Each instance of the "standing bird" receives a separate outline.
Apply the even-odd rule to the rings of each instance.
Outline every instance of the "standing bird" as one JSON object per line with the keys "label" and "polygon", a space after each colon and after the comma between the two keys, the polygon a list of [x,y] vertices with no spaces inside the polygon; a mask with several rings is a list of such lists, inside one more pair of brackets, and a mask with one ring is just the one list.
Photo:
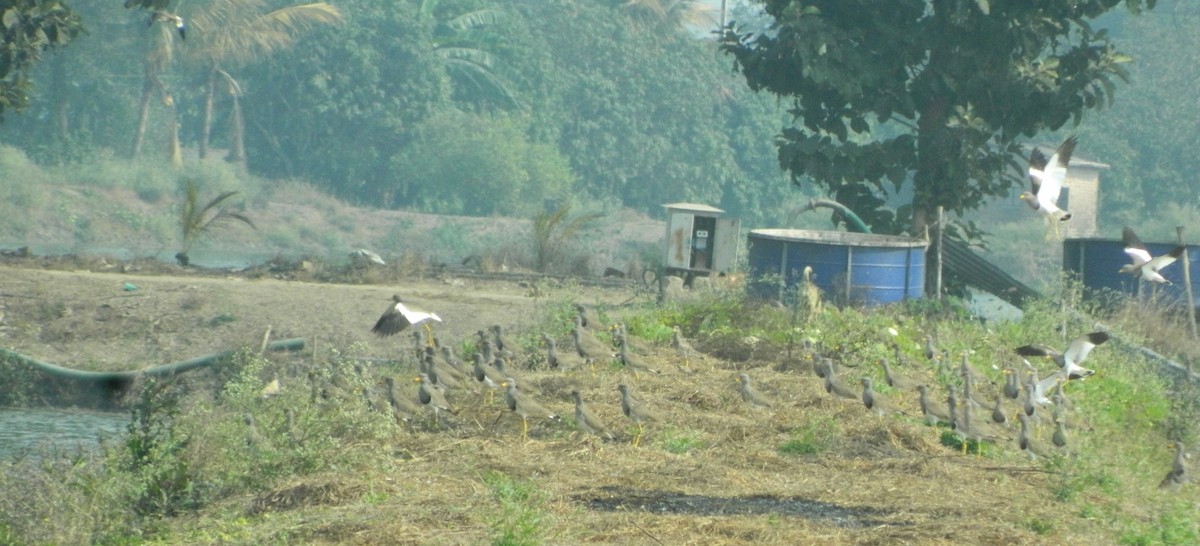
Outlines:
{"label": "standing bird", "polygon": [[486,387],[491,388],[499,387],[505,380],[505,376],[489,364],[485,362],[485,358],[483,354],[478,352],[473,355],[474,362],[473,369],[475,379]]}
{"label": "standing bird", "polygon": [[400,396],[396,391],[394,378],[387,375],[384,379],[386,386],[386,391],[387,401],[393,416],[398,421],[410,421],[412,418],[421,408],[409,397]]}
{"label": "standing bird", "polygon": [[919,401],[923,416],[929,425],[934,426],[939,422],[953,425],[953,421],[949,410],[947,406],[942,406],[929,399],[928,394],[928,387],[924,384],[917,387],[919,394]]}
{"label": "standing bird", "polygon": [[887,358],[881,358],[879,362],[884,371],[885,381],[889,387],[900,389],[910,389],[918,386],[920,382],[904,376],[894,373]]}
{"label": "standing bird", "polygon": [[580,320],[577,318],[575,327],[572,331],[572,336],[577,353],[583,358],[593,362],[594,363],[603,358],[607,358],[612,357],[611,348],[601,341],[590,331],[584,329]]}
{"label": "standing bird", "polygon": [[1123,232],[1124,251],[1130,258],[1132,263],[1122,266],[1118,273],[1129,274],[1142,280],[1160,284],[1172,284],[1158,272],[1162,269],[1173,263],[1182,255],[1186,248],[1182,245],[1176,247],[1166,254],[1155,257],[1152,257],[1148,249],[1136,235],[1130,227],[1124,227]]}
{"label": "standing bird", "polygon": [[1018,417],[1020,424],[1020,430],[1018,438],[1018,447],[1031,459],[1035,459],[1041,457],[1046,457],[1052,454],[1048,449],[1029,434],[1029,423],[1030,417],[1023,413],[1019,413]]}
{"label": "standing bird", "polygon": [[824,379],[825,391],[837,398],[845,400],[855,400],[859,399],[859,394],[835,376],[832,361],[824,358],[823,362],[825,365],[824,370],[825,374]]}
{"label": "standing bird", "polygon": [[580,429],[586,433],[598,435],[603,435],[611,440],[614,438],[613,434],[609,431],[607,426],[592,412],[582,400],[581,393],[577,390],[572,390],[571,394],[573,398],[575,406],[575,420]]}
{"label": "standing bird", "polygon": [[975,441],[977,449],[977,455],[981,455],[982,451],[982,443],[985,441],[996,443],[1002,440],[1011,440],[1011,436],[1004,430],[994,425],[988,420],[972,418],[972,405],[967,403],[962,403],[960,410],[961,424],[967,437]]}
{"label": "standing bird", "polygon": [[626,384],[622,383],[617,386],[621,394],[621,405],[623,413],[638,426],[638,431],[632,443],[635,446],[639,445],[644,432],[644,423],[647,421],[658,421],[657,416],[649,409],[639,401],[634,398],[630,392],[629,388]]}
{"label": "standing bird", "polygon": [[529,418],[559,420],[559,416],[543,406],[526,393],[519,391],[517,381],[510,377],[501,385],[506,387],[506,400],[508,408],[522,418],[523,426],[522,438],[528,438],[528,422]]}
{"label": "standing bird", "polygon": [[881,416],[887,413],[895,412],[896,411],[883,396],[875,392],[873,386],[873,379],[866,377],[860,378],[863,388],[861,398],[865,407],[877,415]]}
{"label": "standing bird", "polygon": [[745,402],[756,408],[771,408],[775,403],[752,386],[748,374],[744,373],[739,373],[738,378],[740,385],[740,395]]}
{"label": "standing bird", "polygon": [[943,351],[936,346],[932,335],[924,335],[924,342],[923,355],[929,360],[939,360],[943,355]]}
{"label": "standing bird", "polygon": [[1190,478],[1189,474],[1187,470],[1185,449],[1182,442],[1176,441],[1173,445],[1176,452],[1173,464],[1173,468],[1167,474],[1159,485],[1159,489],[1177,489]]}
{"label": "standing bird", "polygon": [[152,12],[148,21],[147,26],[152,26],[156,23],[162,23],[173,24],[179,33],[181,40],[186,40],[186,26],[182,17],[175,14],[160,10]]}
{"label": "standing bird", "polygon": [[457,413],[447,401],[441,389],[437,388],[430,379],[427,374],[421,372],[416,379],[420,384],[418,391],[418,399],[423,405],[432,409],[434,414],[434,420],[438,421],[441,411],[446,411],[452,414]]}
{"label": "standing bird", "polygon": [[1010,399],[1017,399],[1020,395],[1020,389],[1016,372],[1016,371],[1012,366],[1004,368],[1003,373],[1005,376],[1005,384],[1002,391],[1004,396]]}
{"label": "standing bird", "polygon": [[816,376],[821,379],[826,379],[830,370],[836,370],[836,366],[830,358],[826,357],[822,357],[813,359],[813,370]]}
{"label": "standing bird", "polygon": [[1022,356],[1043,356],[1052,359],[1060,368],[1060,372],[1066,380],[1082,379],[1092,375],[1096,372],[1080,366],[1094,348],[1108,341],[1112,337],[1107,332],[1099,331],[1080,336],[1072,341],[1065,352],[1060,352],[1045,345],[1035,344],[1018,347],[1015,352]]}
{"label": "standing bird", "polygon": [[550,368],[566,371],[575,369],[586,362],[574,351],[569,351],[562,353],[558,353],[556,342],[548,335],[542,333],[542,338],[547,348],[547,363]]}
{"label": "standing bird", "polygon": [[413,325],[423,324],[432,345],[433,333],[427,322],[431,320],[441,322],[442,320],[437,314],[423,310],[417,307],[406,305],[398,294],[393,296],[393,305],[381,315],[372,329],[373,332],[381,337],[389,336],[400,332]]}
{"label": "standing bird", "polygon": [[647,372],[657,374],[661,374],[662,372],[652,367],[638,356],[630,352],[627,340],[621,336],[619,347],[619,352],[616,354],[625,366],[636,374],[640,372]]}
{"label": "standing bird", "polygon": [[993,422],[1004,427],[1009,427],[1009,420],[1002,407],[1003,396],[997,395],[995,399],[995,403],[992,409],[991,416]]}
{"label": "standing bird", "polygon": [[696,351],[687,339],[683,337],[680,327],[677,325],[673,327],[673,337],[672,344],[677,354],[684,359],[684,368],[690,368],[690,361],[693,356],[697,356],[703,360],[704,356]]}
{"label": "standing bird", "polygon": [[[1065,140],[1048,160],[1039,148],[1035,147],[1030,156],[1029,176],[1031,183],[1031,191],[1020,194],[1019,198],[1042,216],[1053,228],[1054,239],[1060,238],[1058,223],[1069,220],[1072,214],[1059,208],[1057,204],[1066,176],[1068,164],[1077,143],[1076,135]],[[1050,240],[1050,233],[1048,229],[1046,239]]]}
{"label": "standing bird", "polygon": [[1058,448],[1064,450],[1066,449],[1068,442],[1065,425],[1065,421],[1059,417],[1059,412],[1055,411],[1053,415],[1055,424],[1055,430],[1052,436],[1052,443]]}
{"label": "standing bird", "polygon": [[821,292],[819,287],[815,284],[813,272],[811,266],[805,266],[802,272],[801,282],[799,286],[799,292],[800,302],[806,319],[810,319],[819,313],[822,307]]}
{"label": "standing bird", "polygon": [[519,347],[517,343],[505,335],[503,327],[499,324],[495,324],[490,327],[492,333],[496,348],[501,351],[509,351],[515,353]]}
{"label": "standing bird", "polygon": [[651,352],[652,348],[644,343],[634,338],[629,337],[624,323],[615,323],[611,329],[613,336],[614,342],[619,343],[623,341],[629,345],[629,349],[634,353],[645,354]]}
{"label": "standing bird", "polygon": [[577,304],[575,305],[577,312],[577,322],[584,328],[595,331],[600,331],[605,330],[605,327],[597,320],[593,317],[586,307],[581,304]]}

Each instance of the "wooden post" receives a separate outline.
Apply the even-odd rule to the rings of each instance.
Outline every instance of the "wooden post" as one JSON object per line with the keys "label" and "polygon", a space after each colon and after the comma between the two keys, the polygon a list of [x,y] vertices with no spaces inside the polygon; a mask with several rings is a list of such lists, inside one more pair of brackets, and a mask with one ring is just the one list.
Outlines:
{"label": "wooden post", "polygon": [[1194,300],[1190,274],[1189,253],[1186,247],[1183,236],[1184,226],[1177,226],[1176,228],[1178,243],[1185,246],[1184,252],[1181,257],[1187,302],[1187,308],[1189,321],[1190,331],[1193,338],[1200,337],[1198,334]]}
{"label": "wooden post", "polygon": [[944,219],[944,207],[939,205],[937,208],[937,240],[936,261],[937,263],[935,277],[935,287],[936,299],[940,300],[942,298],[943,278],[943,241]]}

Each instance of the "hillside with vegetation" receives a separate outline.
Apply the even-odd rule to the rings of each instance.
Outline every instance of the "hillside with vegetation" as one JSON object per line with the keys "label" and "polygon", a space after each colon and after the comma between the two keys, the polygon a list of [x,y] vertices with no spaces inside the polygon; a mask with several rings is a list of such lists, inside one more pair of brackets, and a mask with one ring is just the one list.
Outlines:
{"label": "hillside with vegetation", "polygon": [[[662,304],[636,283],[601,289],[589,277],[656,266],[662,232],[660,204],[693,200],[725,208],[747,227],[831,227],[826,214],[792,214],[818,191],[811,177],[783,174],[776,138],[796,125],[786,100],[751,91],[712,37],[697,30],[691,2],[624,1],[351,0],[297,4],[224,0],[178,4],[187,38],[168,20],[113,2],[80,3],[77,19],[56,21],[73,40],[39,59],[4,110],[0,166],[0,344],[27,355],[103,372],[240,349],[217,366],[164,381],[136,381],[115,394],[47,379],[16,360],[1,360],[3,404],[113,406],[129,415],[128,432],[88,450],[45,445],[0,463],[0,545],[16,544],[1192,544],[1200,542],[1197,483],[1166,480],[1180,443],[1187,454],[1199,448],[1197,377],[1137,350],[1143,345],[1189,367],[1200,355],[1182,317],[1148,304],[1095,308],[1059,277],[1061,244],[1043,242],[1039,219],[983,208],[956,218],[991,231],[989,256],[1046,294],[1016,322],[987,322],[951,298],[872,308],[804,308],[754,299],[733,281]],[[1114,166],[1103,174],[1101,232],[1114,236],[1129,223],[1148,241],[1174,240],[1174,226],[1195,224],[1194,125],[1186,122],[1193,94],[1196,6],[1166,3],[1138,15],[1115,9],[1096,23],[1119,48],[1130,79],[1100,93],[1101,108],[1039,140],[1079,133],[1081,154]],[[1017,446],[1016,401],[1000,400],[1007,424],[972,437],[924,420],[913,387],[887,387],[880,358],[945,404],[950,389],[962,393],[966,361],[980,401],[971,418],[986,421],[1010,371],[1028,373],[1014,349],[1033,342],[1063,348],[1073,337],[1099,328],[1119,336],[1088,355],[1095,376],[1065,384],[1065,400],[1038,409],[1029,451]],[[528,411],[528,434],[501,391],[464,378],[444,391],[452,412],[419,407],[412,339],[377,338],[370,329],[395,292],[444,314],[432,332],[465,361],[482,348],[475,333],[500,323],[514,342],[509,374],[556,419]],[[593,362],[550,368],[545,338],[569,352],[576,303],[587,306],[602,326],[625,323],[641,372],[619,361],[612,328],[595,331],[603,349]],[[889,172],[877,195],[893,218],[911,192],[910,173]],[[812,367],[825,356],[834,363],[851,397],[832,397]],[[608,434],[581,429],[574,411],[573,390],[607,426]],[[635,424],[620,409],[622,382],[655,417]],[[262,354],[257,348],[268,338],[305,338],[303,352]],[[751,5],[733,13],[747,32],[763,32],[764,16]],[[863,378],[871,378],[885,412],[868,411],[860,399]],[[750,405],[737,389],[740,373],[773,402]],[[684,358],[671,346],[674,327],[697,348]],[[347,256],[359,248],[382,255],[380,267]],[[485,272],[530,272],[520,281],[486,280]],[[1056,365],[1037,358],[1030,363],[1044,379]],[[1055,447],[1056,409],[1066,441]],[[925,356],[925,337],[934,339],[937,358]],[[974,11],[987,1],[947,2]],[[192,266],[172,263],[187,250]]]}

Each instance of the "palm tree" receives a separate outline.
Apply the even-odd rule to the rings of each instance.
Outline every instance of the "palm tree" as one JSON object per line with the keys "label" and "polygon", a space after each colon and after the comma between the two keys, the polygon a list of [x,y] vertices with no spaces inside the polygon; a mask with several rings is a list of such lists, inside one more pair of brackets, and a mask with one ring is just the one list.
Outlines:
{"label": "palm tree", "polygon": [[443,15],[437,11],[440,0],[421,0],[419,15],[437,22],[432,44],[433,50],[445,61],[447,71],[460,88],[472,87],[479,91],[492,94],[508,107],[520,107],[520,103],[506,81],[498,74],[499,64],[495,56],[487,50],[487,43],[496,37],[485,34],[485,29],[503,22],[506,13],[496,9],[481,9],[442,19],[438,18]]}
{"label": "palm tree", "polygon": [[566,244],[572,239],[590,222],[604,215],[597,213],[584,214],[568,220],[571,208],[571,204],[564,204],[555,210],[541,212],[533,218],[534,257],[536,261],[537,271],[547,272],[556,262],[560,261]]}
{"label": "palm tree", "polygon": [[188,254],[195,243],[216,224],[237,220],[256,230],[254,223],[244,214],[225,208],[226,201],[240,193],[236,191],[229,191],[221,193],[206,204],[201,204],[198,188],[194,180],[188,179],[185,183],[183,201],[180,207],[180,224],[182,248],[175,256],[180,265],[187,266],[190,262]]}
{"label": "palm tree", "polygon": [[653,22],[683,27],[689,25],[708,28],[717,23],[713,7],[697,0],[629,0],[622,6],[633,13],[638,14]]}
{"label": "palm tree", "polygon": [[240,99],[242,93],[240,83],[222,66],[234,64],[244,64],[270,55],[276,51],[290,47],[303,32],[316,25],[336,24],[342,21],[342,14],[336,7],[324,2],[297,4],[271,10],[266,0],[214,0],[201,8],[187,19],[192,38],[186,51],[187,57],[202,64],[207,73],[202,125],[198,153],[202,159],[208,155],[215,97],[219,86],[231,98],[230,160],[239,163],[245,162],[244,137]]}
{"label": "palm tree", "polygon": [[163,104],[169,111],[168,129],[169,139],[169,147],[168,152],[173,165],[180,166],[182,161],[178,137],[178,122],[173,97],[168,88],[162,81],[161,76],[171,64],[175,55],[176,27],[163,24],[155,24],[152,17],[150,27],[154,31],[152,41],[143,60],[143,86],[139,107],[139,119],[134,139],[132,155],[135,160],[140,157],[149,117],[151,99],[157,90]]}

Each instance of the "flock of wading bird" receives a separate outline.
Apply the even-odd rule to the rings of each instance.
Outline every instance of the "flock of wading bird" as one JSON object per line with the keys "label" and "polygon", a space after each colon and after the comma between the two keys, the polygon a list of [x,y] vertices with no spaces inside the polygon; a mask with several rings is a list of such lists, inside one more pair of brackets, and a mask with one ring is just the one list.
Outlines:
{"label": "flock of wading bird", "polygon": [[[916,391],[922,417],[930,426],[946,426],[958,440],[965,454],[973,442],[979,455],[984,443],[1012,443],[1031,458],[1069,455],[1068,431],[1081,426],[1063,389],[1068,383],[1085,379],[1096,372],[1082,366],[1091,351],[1111,338],[1100,330],[1076,338],[1063,350],[1036,344],[1015,348],[1023,365],[1003,368],[1004,385],[989,399],[975,385],[988,379],[972,366],[965,351],[957,370],[952,370],[951,355],[938,349],[931,335],[925,338],[924,356],[936,371],[936,385],[897,374],[887,359],[879,360],[885,380],[895,395]],[[560,420],[557,414],[538,401],[539,391],[508,365],[523,359],[521,348],[508,337],[500,324],[479,332],[469,366],[432,334],[431,322],[442,322],[438,314],[418,308],[394,295],[392,304],[377,321],[372,332],[385,338],[419,325],[423,328],[413,332],[413,356],[417,363],[416,392],[405,395],[393,377],[383,377],[386,389],[382,396],[366,388],[361,393],[369,407],[411,424],[421,413],[429,413],[432,424],[445,427],[458,412],[451,400],[481,384],[490,400],[495,390],[503,389],[506,408],[522,419],[522,438],[528,439],[529,421]],[[560,350],[553,338],[544,334],[545,360],[550,369],[568,371],[618,361],[635,376],[644,373],[662,374],[643,357],[652,349],[627,335],[621,323],[605,328],[582,306],[577,306],[570,346]],[[810,340],[805,343],[798,360],[821,380],[831,398],[857,404],[876,414],[901,413],[886,395],[876,391],[871,377],[860,378],[861,388],[844,382],[839,374],[854,365],[839,366]],[[1020,198],[1047,219],[1057,236],[1057,224],[1072,217],[1056,203],[1076,139],[1068,138],[1048,160],[1037,148],[1030,157],[1031,190]],[[1130,227],[1123,228],[1124,251],[1131,261],[1119,271],[1155,285],[1169,282],[1159,272],[1183,254],[1183,245],[1161,256],[1152,256]],[[660,420],[652,405],[639,400],[626,382],[617,385],[622,413],[638,427],[631,441],[636,447],[641,441],[646,423]],[[585,433],[615,441],[616,435],[588,405],[579,390],[572,390],[575,424]],[[1186,448],[1176,441],[1173,466],[1159,485],[1162,489],[1176,488],[1189,480]],[[757,409],[769,409],[778,403],[754,387],[748,373],[737,375],[742,401]],[[673,345],[683,364],[677,366],[682,373],[691,374],[691,360],[702,357],[674,327]],[[1058,368],[1043,379],[1026,357],[1043,357],[1054,363]],[[282,388],[277,376],[260,392],[265,398],[279,394]],[[314,376],[309,378],[323,397],[338,385],[318,386]],[[895,364],[908,361],[898,345],[893,344]],[[1042,440],[1042,427],[1053,429],[1049,442]],[[383,260],[366,251],[357,251],[378,264]],[[596,335],[608,331],[611,343]],[[253,436],[253,417],[245,416]]]}
{"label": "flock of wading bird", "polygon": [[[1065,384],[1092,376],[1096,371],[1081,366],[1093,349],[1111,339],[1109,333],[1098,331],[1075,338],[1063,351],[1036,343],[1014,349],[1023,365],[1003,368],[1004,384],[992,398],[986,398],[975,385],[988,379],[968,361],[969,353],[964,352],[956,371],[949,362],[951,355],[938,348],[932,336],[925,336],[924,356],[938,378],[935,385],[901,375],[892,368],[892,362],[912,364],[895,343],[893,360],[879,359],[883,375],[894,396],[915,390],[923,420],[931,426],[947,428],[958,440],[965,455],[973,442],[979,455],[984,442],[995,444],[1011,443],[1032,459],[1069,455],[1068,430],[1081,426],[1069,412],[1074,408],[1064,391]],[[463,363],[449,346],[439,343],[429,324],[442,321],[437,314],[416,307],[394,295],[392,305],[377,321],[372,331],[380,336],[391,336],[418,324],[424,328],[414,331],[412,349],[419,368],[413,381],[418,387],[406,395],[393,377],[383,377],[386,389],[382,396],[365,389],[362,393],[368,406],[411,425],[422,413],[428,414],[431,425],[448,426],[458,411],[450,399],[483,388],[490,400],[493,391],[503,389],[506,408],[522,420],[522,439],[528,439],[530,421],[559,420],[559,415],[538,401],[539,392],[507,364],[521,357],[519,348],[498,324],[478,333],[471,367]],[[631,374],[662,373],[642,358],[651,348],[628,336],[622,323],[602,327],[583,306],[578,306],[571,335],[572,346],[560,350],[552,336],[542,334],[547,367],[567,371],[607,364],[616,358]],[[796,361],[822,381],[825,390],[833,399],[860,405],[877,415],[902,414],[887,396],[876,391],[871,377],[861,377],[860,387],[853,387],[838,376],[846,369],[827,356],[810,340],[805,341]],[[646,423],[660,420],[652,406],[636,398],[624,380],[617,387],[622,412],[637,428],[630,442],[639,446]],[[578,390],[573,390],[574,422],[582,432],[614,441],[618,436],[589,407]],[[1173,466],[1159,485],[1164,489],[1176,489],[1190,479],[1185,446],[1176,441]],[[737,375],[742,401],[755,409],[768,410],[778,402],[754,387],[748,373]],[[692,374],[691,361],[705,358],[674,327],[673,346],[682,363],[676,365],[681,373]],[[1053,362],[1057,369],[1044,378],[1026,357],[1041,357]],[[272,397],[282,390],[277,377],[262,389],[262,397]],[[1044,426],[1054,431],[1047,443],[1038,432]],[[613,342],[602,341],[597,333],[609,331]],[[945,394],[935,397],[930,387]]]}

